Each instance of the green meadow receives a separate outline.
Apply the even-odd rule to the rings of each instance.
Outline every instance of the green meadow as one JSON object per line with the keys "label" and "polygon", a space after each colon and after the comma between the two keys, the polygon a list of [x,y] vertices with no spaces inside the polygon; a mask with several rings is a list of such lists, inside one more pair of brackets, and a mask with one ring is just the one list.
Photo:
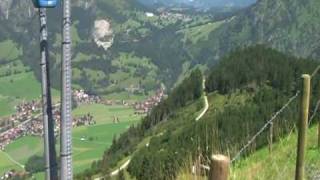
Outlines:
{"label": "green meadow", "polygon": [[[7,116],[13,113],[14,113],[14,106],[20,103],[25,100],[28,101],[36,99],[39,99],[41,95],[41,85],[36,79],[33,73],[29,72],[30,73],[22,73],[8,76],[0,78],[0,117]],[[53,89],[52,91],[53,97],[57,97],[60,93],[58,91]]]}
{"label": "green meadow", "polygon": [[101,124],[108,124],[113,123],[113,120],[114,116],[118,117],[121,123],[122,122],[127,122],[136,121],[140,119],[140,116],[134,114],[134,112],[133,108],[120,105],[111,106],[107,106],[100,104],[93,104],[91,105],[83,105],[79,107],[73,111],[73,117],[77,117],[85,115],[89,113],[93,116],[98,125]]}
{"label": "green meadow", "polygon": [[11,40],[8,40],[0,42],[0,61],[1,63],[1,59],[7,61],[14,60],[19,57],[20,54],[21,56],[21,50],[17,48],[16,44]]}
{"label": "green meadow", "polygon": [[[241,180],[252,179],[266,180],[273,179],[280,179],[287,180],[294,179],[295,175],[296,158],[297,144],[297,133],[298,132],[294,131],[286,137],[273,144],[272,152],[269,151],[268,147],[263,148],[236,163],[233,168],[232,166],[231,179]],[[317,128],[318,127],[314,126],[307,131],[307,144],[305,158],[305,167],[307,179],[313,179],[316,175],[311,173],[313,169],[315,170],[319,169],[320,165],[320,150],[317,146]]]}
{"label": "green meadow", "polygon": [[197,26],[190,28],[184,29],[177,32],[182,33],[185,35],[185,40],[189,40],[194,44],[202,40],[208,40],[210,33],[212,32],[219,27],[224,23],[226,22],[224,21],[219,21],[215,22],[210,22],[203,25]]}

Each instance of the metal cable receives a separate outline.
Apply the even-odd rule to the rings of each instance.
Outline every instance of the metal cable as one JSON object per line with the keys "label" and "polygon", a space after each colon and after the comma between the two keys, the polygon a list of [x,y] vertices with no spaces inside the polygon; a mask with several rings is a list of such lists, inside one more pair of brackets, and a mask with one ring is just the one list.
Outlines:
{"label": "metal cable", "polygon": [[291,103],[294,100],[299,96],[300,92],[301,91],[297,91],[297,92],[294,96],[290,98],[286,104],[278,111],[273,115],[269,121],[267,121],[267,122],[248,142],[236,155],[231,161],[231,163],[232,163],[239,159],[241,155],[254,141],[266,128],[280,115]]}

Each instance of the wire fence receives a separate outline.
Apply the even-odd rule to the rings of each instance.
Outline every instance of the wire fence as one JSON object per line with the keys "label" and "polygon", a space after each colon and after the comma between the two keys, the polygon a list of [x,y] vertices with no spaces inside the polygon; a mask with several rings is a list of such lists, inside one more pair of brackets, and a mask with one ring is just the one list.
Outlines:
{"label": "wire fence", "polygon": [[[273,129],[272,125],[279,115],[283,113],[289,106],[292,102],[298,98],[301,93],[302,92],[298,90],[295,95],[290,98],[289,99],[271,118],[267,121],[257,133],[252,136],[249,140],[235,155],[231,160],[231,164],[233,164],[238,160],[239,160],[244,153],[256,140],[269,126]],[[277,176],[281,176],[281,177],[290,169],[291,161],[296,155],[295,148],[290,148],[290,152],[284,151],[281,152],[287,155],[285,158],[286,160],[285,162],[279,169]],[[313,110],[309,112],[309,116],[307,124],[308,124],[309,128],[318,113],[320,106],[320,96],[317,101]],[[311,77],[311,81],[313,79],[316,74],[320,71],[320,66],[318,66],[312,73]],[[287,135],[289,139],[297,127],[293,126]],[[210,166],[201,164],[201,168],[205,169],[206,170],[210,170]],[[281,139],[280,140],[280,146],[283,146],[285,140]],[[274,165],[278,167],[279,166],[276,162]],[[271,141],[270,146],[272,146],[272,142]],[[280,147],[280,150],[282,150],[282,147]],[[274,159],[274,156],[270,158]]]}
{"label": "wire fence", "polygon": [[[279,115],[283,113],[293,101],[297,99],[302,92],[298,90],[294,96],[293,96],[267,121],[257,133],[252,136],[249,140],[235,155],[231,160],[231,164],[232,164],[239,160],[244,153],[257,139],[268,127],[272,128],[270,132],[270,137],[273,138],[273,129],[272,125]],[[283,150],[283,146],[286,139],[280,139],[279,143],[277,147],[281,154],[284,154],[283,163],[277,163],[275,157],[271,156],[269,160],[272,160],[271,166],[275,166],[277,170],[275,175],[279,177],[283,177],[289,169],[291,172],[292,164],[292,159],[297,156],[297,162],[300,156],[304,154],[298,154],[295,152],[296,148],[289,147],[289,150]],[[320,107],[320,97],[316,97],[318,98],[312,111],[309,111],[308,117],[305,117],[307,121],[307,126],[306,128],[310,127],[316,117]],[[320,66],[318,66],[312,73],[310,77],[310,81],[315,81],[315,77],[320,70]],[[303,104],[310,103],[311,97],[309,100],[303,91]],[[293,126],[287,135],[288,138],[290,138],[297,127]],[[299,137],[298,149],[300,150],[304,147],[299,144],[304,142],[300,141],[300,132]],[[270,148],[270,153],[272,150],[272,142],[273,141],[269,142]],[[306,126],[301,125],[303,129]],[[301,173],[300,169],[297,174]],[[304,89],[308,89],[306,85]],[[320,83],[317,78],[318,84]],[[311,94],[308,91],[307,94]],[[301,169],[301,167],[298,168]],[[317,86],[312,86],[315,87]],[[319,142],[320,144],[320,139]]]}
{"label": "wire fence", "polygon": [[[295,95],[290,98],[280,109],[280,110],[275,113],[271,118],[272,119],[268,120],[256,134],[252,136],[248,143],[243,146],[236,154],[233,158],[232,157],[231,163],[233,163],[238,160],[245,151],[249,148],[252,143],[254,143],[258,136],[259,136],[267,129],[269,125],[271,125],[276,118],[301,94],[301,91],[297,91]],[[315,107],[313,111],[312,110],[312,115],[311,115],[308,123],[309,125],[309,127],[316,116],[320,106],[320,98],[317,102]],[[311,79],[313,79],[315,75],[319,72],[320,68],[320,66],[319,66],[312,72],[311,77]],[[292,133],[291,131],[290,135]]]}
{"label": "wire fence", "polygon": [[261,135],[268,127],[289,105],[299,96],[300,92],[301,91],[297,91],[297,93],[288,100],[287,103],[284,104],[280,110],[275,113],[271,118],[271,119],[267,121],[261,129],[253,136],[252,137],[248,142],[248,143],[243,146],[238,153],[237,152],[233,159],[232,157],[231,163],[232,163],[239,159],[244,152],[245,151],[249,148],[251,144],[255,141],[257,137]]}

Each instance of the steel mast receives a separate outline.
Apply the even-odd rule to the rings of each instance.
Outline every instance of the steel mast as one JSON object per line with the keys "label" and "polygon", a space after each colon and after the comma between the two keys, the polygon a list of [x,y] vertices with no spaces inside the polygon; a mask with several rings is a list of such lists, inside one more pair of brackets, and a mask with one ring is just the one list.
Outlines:
{"label": "steel mast", "polygon": [[62,28],[63,32],[62,35],[62,65],[61,76],[62,80],[61,91],[61,150],[60,148],[61,154],[61,165],[60,176],[61,180],[73,180],[72,157],[72,116],[71,118],[72,102],[71,75],[71,35],[70,31],[71,21],[71,7],[70,0],[63,0],[63,21]]}
{"label": "steel mast", "polygon": [[43,118],[44,146],[45,162],[46,168],[45,166],[46,178],[48,180],[54,180],[58,179],[57,172],[56,150],[55,147],[54,124],[53,116],[52,111],[51,88],[50,83],[49,60],[49,54],[47,36],[47,25],[46,8],[39,8],[40,30],[40,50],[41,60],[40,67],[41,65],[42,91],[42,104]]}

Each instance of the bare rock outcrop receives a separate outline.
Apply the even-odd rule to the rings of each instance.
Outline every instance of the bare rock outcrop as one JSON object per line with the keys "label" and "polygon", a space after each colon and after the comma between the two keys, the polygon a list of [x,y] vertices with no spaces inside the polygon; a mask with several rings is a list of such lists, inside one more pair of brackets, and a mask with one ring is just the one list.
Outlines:
{"label": "bare rock outcrop", "polygon": [[103,19],[99,20],[96,20],[94,24],[94,26],[93,37],[96,44],[100,47],[104,48],[105,50],[109,49],[112,45],[114,40],[114,36],[110,21]]}

